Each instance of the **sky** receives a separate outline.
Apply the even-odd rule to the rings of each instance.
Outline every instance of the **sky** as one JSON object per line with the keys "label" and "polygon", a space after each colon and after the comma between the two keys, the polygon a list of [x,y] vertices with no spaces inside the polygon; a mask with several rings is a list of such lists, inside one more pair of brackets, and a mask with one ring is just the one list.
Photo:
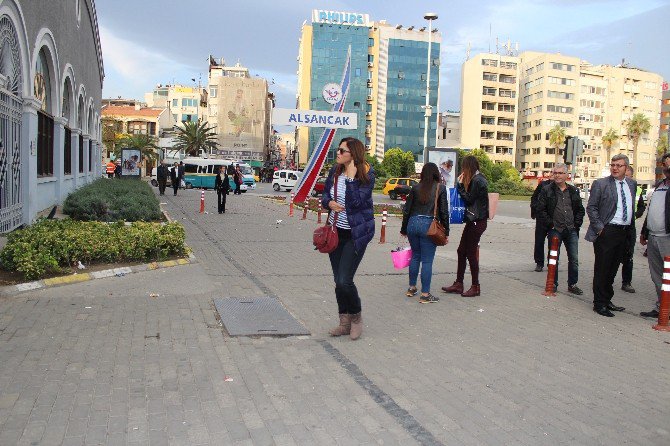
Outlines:
{"label": "sky", "polygon": [[440,77],[440,110],[459,110],[461,69],[469,46],[471,56],[483,52],[496,52],[496,36],[501,44],[510,41],[522,51],[558,52],[597,64],[620,64],[623,58],[630,65],[660,74],[666,80],[670,79],[670,61],[667,46],[670,41],[670,0],[497,0],[463,1],[383,0],[353,1],[255,0],[237,1],[221,0],[97,0],[96,5],[105,70],[103,96],[141,99],[158,84],[177,83],[192,85],[200,79],[206,85],[209,54],[224,59],[229,66],[239,62],[249,68],[252,75],[267,78],[277,99],[277,107],[295,108],[297,59],[301,25],[311,19],[311,11],[315,9],[367,13],[373,21],[385,20],[389,23],[420,27],[426,24],[423,17],[426,12],[436,12],[439,18],[434,23],[442,37]]}

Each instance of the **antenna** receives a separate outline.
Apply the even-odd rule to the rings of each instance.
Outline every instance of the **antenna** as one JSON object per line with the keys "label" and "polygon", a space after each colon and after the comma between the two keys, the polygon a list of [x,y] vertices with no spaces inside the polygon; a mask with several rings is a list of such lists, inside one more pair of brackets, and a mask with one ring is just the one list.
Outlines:
{"label": "antenna", "polygon": [[469,60],[470,56],[471,46],[470,42],[468,42],[466,52],[466,60]]}
{"label": "antenna", "polygon": [[490,55],[491,51],[491,47],[492,31],[492,26],[490,22],[489,27],[489,41],[488,52]]}
{"label": "antenna", "polygon": [[496,37],[496,54],[499,54],[499,39],[500,38]]}

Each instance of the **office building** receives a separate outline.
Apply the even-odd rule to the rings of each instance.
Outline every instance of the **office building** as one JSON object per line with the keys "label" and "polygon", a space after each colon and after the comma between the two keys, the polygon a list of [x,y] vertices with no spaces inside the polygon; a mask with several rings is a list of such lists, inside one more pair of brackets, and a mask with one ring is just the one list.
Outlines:
{"label": "office building", "polygon": [[[364,142],[368,153],[381,159],[386,150],[395,146],[411,152],[422,162],[424,146],[424,111],[428,70],[430,65],[430,104],[433,110],[429,120],[428,146],[435,146],[438,113],[440,36],[438,32],[429,33],[425,26],[417,29],[413,26],[391,25],[383,21],[371,22],[367,14],[342,13],[314,10],[311,23],[303,24],[298,57],[298,108],[305,110],[331,110],[333,106],[324,99],[324,87],[330,83],[340,84],[346,59],[351,47],[351,81],[343,112],[356,113],[358,117],[358,128],[354,130],[337,130],[327,161],[333,161],[337,143],[342,137],[353,136]],[[296,134],[297,162],[304,165],[323,132],[321,128],[298,127]],[[429,34],[431,41],[431,58],[427,57]],[[419,15],[416,20],[424,21]]]}

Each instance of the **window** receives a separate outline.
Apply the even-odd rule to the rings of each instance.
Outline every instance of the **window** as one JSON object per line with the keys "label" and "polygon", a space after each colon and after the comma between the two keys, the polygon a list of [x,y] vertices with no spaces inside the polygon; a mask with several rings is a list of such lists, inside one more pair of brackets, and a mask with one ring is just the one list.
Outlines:
{"label": "window", "polygon": [[193,114],[182,114],[181,117],[181,121],[184,122],[192,122],[197,121],[197,115]]}
{"label": "window", "polygon": [[501,68],[512,69],[516,69],[517,65],[517,64],[513,62],[509,62],[501,61],[500,66]]}
{"label": "window", "polygon": [[494,125],[495,123],[495,117],[483,116],[481,116],[481,124]]}
{"label": "window", "polygon": [[547,120],[547,125],[551,127],[553,127],[557,125],[564,128],[572,128],[573,124],[571,121],[556,120],[552,120],[551,119]]}
{"label": "window", "polygon": [[498,104],[498,111],[511,112],[515,112],[515,106],[510,104]]}
{"label": "window", "polygon": [[544,62],[539,64],[535,67],[536,69],[536,71],[540,71],[544,69]]}
{"label": "window", "polygon": [[178,99],[173,99],[172,101],[172,105],[173,107],[177,107],[178,105]]}
{"label": "window", "polygon": [[209,92],[210,98],[217,98],[218,88],[219,87],[210,87],[210,94]]}
{"label": "window", "polygon": [[356,68],[355,71],[355,77],[360,77],[361,75],[361,70],[360,68]]}
{"label": "window", "polygon": [[532,164],[532,168],[539,168],[540,164],[539,162],[533,162]]}
{"label": "window", "polygon": [[38,177],[42,177],[53,176],[53,154],[54,122],[52,118],[40,110],[38,113],[38,127],[37,150],[37,173]]}
{"label": "window", "polygon": [[354,109],[356,109],[360,110],[361,108],[361,102],[354,102]]}
{"label": "window", "polygon": [[70,128],[66,126],[64,129],[65,130],[64,147],[64,175],[72,175],[72,136]]}
{"label": "window", "polygon": [[397,76],[399,80],[400,79],[405,79],[405,75],[403,71],[399,71]]}
{"label": "window", "polygon": [[422,73],[420,76],[421,81],[425,81],[427,80],[426,73]]}
{"label": "window", "polygon": [[531,137],[530,135],[523,135],[521,138],[521,142],[523,143],[528,142],[530,141]]}
{"label": "window", "polygon": [[534,155],[538,155],[540,154],[540,150],[542,149],[538,148],[532,148],[532,154]]}
{"label": "window", "polygon": [[78,158],[79,156],[78,165],[78,172],[83,174],[84,170],[84,147],[83,149],[84,141],[83,136],[84,135],[80,134],[78,140],[79,140],[78,149]]}
{"label": "window", "polygon": [[483,74],[483,80],[488,81],[497,81],[498,77],[497,74],[493,73],[485,72]]}
{"label": "window", "polygon": [[483,59],[482,61],[482,65],[487,66],[497,67],[497,61],[492,59]]}
{"label": "window", "polygon": [[500,89],[499,92],[499,96],[502,97],[515,98],[516,96],[516,92],[511,90],[504,89]]}
{"label": "window", "polygon": [[88,172],[92,172],[93,151],[93,147],[92,142],[89,138],[88,143]]}
{"label": "window", "polygon": [[368,43],[368,47],[373,47],[374,45],[374,40],[373,38],[369,38]]}
{"label": "window", "polygon": [[496,88],[488,87],[483,87],[483,95],[488,95],[495,96],[496,94]]}
{"label": "window", "polygon": [[494,137],[494,132],[492,131],[481,131],[480,133],[480,137],[483,139],[493,139]]}
{"label": "window", "polygon": [[502,118],[498,118],[498,125],[514,127],[514,119]]}
{"label": "window", "polygon": [[505,140],[512,141],[513,139],[513,135],[512,133],[504,132],[497,132],[497,139],[500,140]]}
{"label": "window", "polygon": [[568,100],[572,100],[574,99],[574,95],[573,93],[569,93],[554,91],[549,90],[548,93],[548,97],[551,98],[564,99]]}
{"label": "window", "polygon": [[551,104],[547,106],[547,111],[550,112],[564,113],[571,114],[575,111],[573,107],[567,107],[552,105]]}
{"label": "window", "polygon": [[548,169],[552,169],[553,168],[555,163],[553,162],[544,162],[544,168]]}
{"label": "window", "polygon": [[561,78],[549,76],[549,82],[552,84],[564,85],[571,86],[575,86],[577,82],[573,79]]}
{"label": "window", "polygon": [[487,102],[482,102],[482,109],[485,110],[495,110],[495,103]]}
{"label": "window", "polygon": [[194,98],[182,98],[182,107],[188,107],[186,106],[195,107],[197,106],[197,100]]}
{"label": "window", "polygon": [[534,71],[534,67],[529,67],[531,68],[526,69],[525,74],[526,72],[526,76],[527,76],[531,75]]}
{"label": "window", "polygon": [[574,71],[575,67],[574,65],[571,65],[559,63],[553,63],[552,61],[551,65],[552,69],[564,71],[570,71],[568,72]]}

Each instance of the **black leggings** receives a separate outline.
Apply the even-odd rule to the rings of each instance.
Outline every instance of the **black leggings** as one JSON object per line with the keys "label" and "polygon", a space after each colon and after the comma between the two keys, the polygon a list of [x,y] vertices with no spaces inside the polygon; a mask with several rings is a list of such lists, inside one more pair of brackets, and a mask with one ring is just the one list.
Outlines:
{"label": "black leggings", "polygon": [[365,252],[365,247],[360,252],[356,252],[350,230],[347,230],[338,228],[338,238],[339,242],[337,248],[329,254],[335,282],[335,292],[338,305],[338,310],[339,314],[356,314],[361,312],[361,301],[354,281],[354,276]]}

